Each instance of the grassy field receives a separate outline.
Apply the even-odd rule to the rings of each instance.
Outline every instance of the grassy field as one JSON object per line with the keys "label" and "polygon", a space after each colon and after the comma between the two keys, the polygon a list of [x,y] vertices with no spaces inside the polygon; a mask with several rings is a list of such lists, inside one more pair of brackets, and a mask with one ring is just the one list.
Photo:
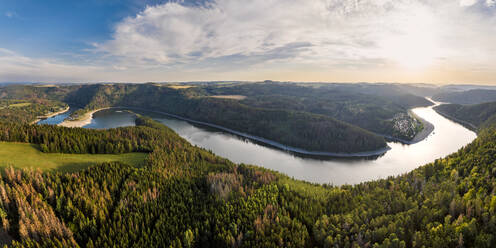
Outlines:
{"label": "grassy field", "polygon": [[49,153],[43,153],[39,151],[36,145],[21,143],[0,142],[0,167],[12,166],[18,168],[39,168],[43,170],[56,170],[66,172],[70,172],[80,170],[94,164],[105,162],[118,161],[137,166],[142,166],[147,155],[144,153],[131,153],[115,155],[111,154],[71,154]]}
{"label": "grassy field", "polygon": [[11,104],[8,106],[9,108],[14,107],[23,107],[31,105],[31,103],[18,103],[14,104]]}
{"label": "grassy field", "polygon": [[240,95],[215,95],[211,96],[208,96],[212,98],[225,99],[238,100],[242,100],[246,99],[246,96]]}
{"label": "grassy field", "polygon": [[186,85],[164,85],[167,87],[178,90],[181,89],[186,89],[195,87],[196,86]]}

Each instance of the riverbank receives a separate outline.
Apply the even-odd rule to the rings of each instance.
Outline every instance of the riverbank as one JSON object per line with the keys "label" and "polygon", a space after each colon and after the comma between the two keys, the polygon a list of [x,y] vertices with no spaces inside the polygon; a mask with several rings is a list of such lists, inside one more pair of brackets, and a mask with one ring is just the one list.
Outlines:
{"label": "riverbank", "polygon": [[191,123],[201,125],[208,127],[213,128],[227,132],[256,142],[288,152],[302,155],[313,156],[331,157],[342,158],[365,157],[370,157],[379,156],[384,154],[391,149],[389,146],[376,150],[352,153],[342,153],[319,151],[310,151],[303,149],[289,146],[279,143],[275,141],[252,135],[241,132],[234,130],[221,126],[214,124],[194,120],[165,112],[159,111],[150,110],[142,108],[132,107],[124,107],[117,107],[105,108],[106,109],[125,109],[136,110],[159,114],[181,120]]}
{"label": "riverbank", "polygon": [[421,122],[422,122],[423,127],[422,131],[417,134],[410,142],[409,144],[414,144],[419,142],[423,140],[429,136],[434,130],[434,125],[424,119],[417,116],[415,117]]}
{"label": "riverbank", "polygon": [[70,110],[70,108],[69,106],[64,109],[57,112],[56,112],[42,116],[39,116],[35,119],[37,120],[32,121],[31,124],[35,124],[42,120],[49,118],[65,113]]}
{"label": "riverbank", "polygon": [[433,125],[429,122],[415,115],[418,120],[423,123],[423,130],[418,133],[415,136],[412,140],[406,140],[398,138],[383,134],[377,134],[382,136],[385,138],[394,142],[398,142],[403,144],[410,145],[415,144],[423,140],[429,136],[434,130],[434,125]]}
{"label": "riverbank", "polygon": [[91,111],[86,113],[81,117],[76,120],[65,120],[61,123],[57,125],[59,126],[68,127],[73,127],[71,128],[78,127],[82,127],[86,125],[90,124],[93,118],[93,114],[99,111],[107,109],[110,109],[110,107],[108,108],[102,108]]}
{"label": "riverbank", "polygon": [[[449,120],[440,115],[429,107],[413,109],[416,114],[434,125],[435,129],[428,138],[414,145],[404,145],[398,142],[388,142],[391,149],[382,156],[341,158],[321,156],[308,156],[289,152],[224,131],[203,125],[185,121],[173,117],[169,118],[162,114],[128,108],[132,112],[147,115],[169,127],[192,144],[210,151],[235,163],[259,165],[271,170],[278,171],[296,179],[308,181],[314,183],[330,183],[334,185],[353,184],[385,178],[406,173],[418,167],[455,152],[476,138],[476,134],[459,124]],[[118,113],[121,109],[94,113],[92,127],[100,129],[118,127],[125,121],[127,126],[134,124],[134,114]]]}
{"label": "riverbank", "polygon": [[[275,141],[248,134],[214,124],[203,122],[160,111],[155,111],[142,108],[132,107],[110,107],[106,108],[101,108],[88,112],[78,120],[67,120],[57,125],[68,127],[82,127],[91,123],[93,118],[93,114],[99,111],[107,109],[128,109],[144,111],[160,114],[177,119],[200,125],[217,129],[257,142],[261,144],[273,147],[285,151],[301,155],[344,158],[363,157],[368,157],[379,156],[384,154],[392,148],[388,146],[377,150],[361,152],[351,153],[328,152],[322,151],[309,151],[304,149],[288,146]],[[408,112],[421,122],[425,128],[420,132],[410,141],[397,138],[382,134],[378,134],[391,141],[398,142],[409,145],[417,143],[423,140],[433,132],[434,126],[429,122],[420,117],[411,110]],[[431,108],[432,108],[440,104],[439,103],[435,103]]]}
{"label": "riverbank", "polygon": [[[415,136],[412,140],[407,140],[395,137],[393,137],[389,135],[377,133],[376,134],[381,136],[389,140],[394,142],[398,142],[403,144],[410,145],[415,144],[423,140],[429,136],[434,130],[434,125],[431,123],[420,117],[411,110],[407,112],[416,119],[420,121],[423,125],[423,129],[418,133]],[[429,108],[434,108],[434,107],[439,105],[437,104],[432,106]]]}
{"label": "riverbank", "polygon": [[475,132],[478,133],[479,128],[473,124],[466,121],[464,121],[449,115],[440,111],[435,108],[434,107],[434,111],[435,111],[440,115],[446,118],[463,126],[470,130]]}

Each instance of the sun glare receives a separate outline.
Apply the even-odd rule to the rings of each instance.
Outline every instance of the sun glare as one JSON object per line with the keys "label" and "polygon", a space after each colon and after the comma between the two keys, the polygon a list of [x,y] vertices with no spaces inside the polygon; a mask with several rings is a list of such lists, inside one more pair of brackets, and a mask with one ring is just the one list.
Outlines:
{"label": "sun glare", "polygon": [[439,53],[440,48],[437,39],[435,21],[432,14],[424,10],[418,10],[411,14],[406,16],[398,16],[396,20],[392,20],[396,24],[394,33],[386,35],[385,36],[382,41],[383,56],[404,68],[412,70],[421,70],[433,64]]}

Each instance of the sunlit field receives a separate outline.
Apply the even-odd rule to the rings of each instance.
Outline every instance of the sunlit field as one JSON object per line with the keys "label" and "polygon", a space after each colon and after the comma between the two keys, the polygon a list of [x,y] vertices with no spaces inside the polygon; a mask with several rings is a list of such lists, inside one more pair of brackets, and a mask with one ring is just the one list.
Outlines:
{"label": "sunlit field", "polygon": [[18,168],[39,168],[43,170],[57,170],[67,172],[76,171],[98,163],[117,161],[137,166],[141,166],[143,164],[147,154],[143,153],[131,153],[115,155],[113,154],[73,154],[51,153],[43,153],[39,151],[36,145],[21,143],[0,142],[0,167],[12,166]]}

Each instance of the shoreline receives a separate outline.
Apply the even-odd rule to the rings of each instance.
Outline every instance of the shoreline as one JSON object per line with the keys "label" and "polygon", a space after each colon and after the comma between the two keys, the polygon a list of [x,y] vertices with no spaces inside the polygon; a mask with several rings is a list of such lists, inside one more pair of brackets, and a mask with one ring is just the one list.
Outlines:
{"label": "shoreline", "polygon": [[[408,112],[415,118],[422,122],[424,128],[421,132],[417,133],[417,135],[411,140],[409,144],[414,144],[419,142],[425,139],[433,132],[435,128],[433,124],[422,118],[413,112],[413,109],[410,109]],[[429,96],[424,98],[433,103],[433,105],[429,106],[428,107],[436,112],[434,108],[442,104],[433,100]]]}
{"label": "shoreline", "polygon": [[[384,154],[392,148],[388,146],[376,150],[351,153],[328,152],[322,151],[310,151],[300,148],[285,145],[275,141],[237,131],[218,125],[191,119],[172,114],[166,112],[150,110],[137,107],[130,107],[118,106],[116,107],[109,107],[97,109],[86,113],[82,119],[74,121],[66,120],[59,124],[59,126],[70,127],[81,127],[90,124],[94,113],[107,109],[131,109],[160,114],[177,119],[192,123],[206,126],[224,131],[266,145],[288,152],[301,155],[330,157],[341,158],[352,158],[380,156]],[[375,133],[394,142],[402,143],[407,145],[411,145],[422,141],[430,135],[434,131],[434,126],[429,122],[413,113],[411,108],[408,113],[415,115],[413,116],[423,123],[424,129],[420,132],[410,141],[397,138],[387,135]],[[429,107],[433,109],[440,104],[436,102],[432,102],[435,104]]]}
{"label": "shoreline", "polygon": [[399,138],[393,137],[389,135],[381,134],[377,134],[385,138],[390,140],[390,142],[395,142],[403,144],[410,145],[418,143],[422,141],[428,137],[434,130],[434,125],[420,117],[415,117],[420,121],[421,121],[424,127],[420,132],[415,135],[413,139],[409,141]]}
{"label": "shoreline", "polygon": [[[376,150],[360,152],[348,153],[317,151],[312,151],[285,145],[275,141],[245,133],[234,130],[218,125],[200,121],[198,121],[165,112],[152,110],[136,107],[130,107],[119,106],[115,107],[107,107],[98,109],[85,113],[82,119],[74,121],[66,120],[59,124],[59,126],[70,127],[82,127],[91,123],[93,118],[93,114],[99,111],[109,109],[124,109],[139,110],[163,115],[188,122],[205,126],[221,130],[253,141],[291,153],[310,156],[317,156],[341,158],[363,158],[383,155],[392,148],[388,145],[384,147]],[[397,138],[382,134],[376,134],[388,139],[392,142],[397,142],[409,145],[417,143],[428,137],[434,129],[434,126],[429,122],[419,117],[412,112],[412,108],[408,111],[421,121],[425,128],[420,132],[410,141]],[[430,106],[432,108],[440,104],[435,102],[434,105]]]}
{"label": "shoreline", "polygon": [[110,107],[106,107],[108,108],[102,108],[94,110],[91,111],[84,114],[80,119],[76,120],[65,120],[61,123],[58,124],[58,126],[67,127],[73,128],[82,127],[86,125],[90,124],[93,118],[93,114],[99,111],[107,109],[110,109]]}
{"label": "shoreline", "polygon": [[[412,140],[406,140],[399,138],[393,137],[389,135],[381,134],[377,134],[379,135],[394,142],[398,142],[403,144],[410,145],[418,143],[422,141],[428,137],[434,130],[435,128],[433,124],[422,118],[413,112],[413,108],[408,110],[408,114],[421,122],[424,128],[418,133],[414,136]],[[431,98],[427,97],[425,98],[430,101],[434,104],[426,107],[433,109],[433,111],[435,107],[440,105],[441,103],[433,101]],[[427,108],[425,107],[418,107],[421,108]]]}
{"label": "shoreline", "polygon": [[[414,144],[419,142],[423,140],[429,136],[434,130],[434,125],[431,123],[420,117],[412,111],[410,109],[411,114],[422,123],[424,128],[411,140],[409,144]],[[432,109],[438,105],[434,105],[430,107]]]}
{"label": "shoreline", "polygon": [[438,110],[434,108],[434,112],[435,111],[440,115],[446,118],[447,119],[459,124],[476,133],[478,133],[479,130],[478,129],[475,125],[466,121],[464,121],[449,115]]}
{"label": "shoreline", "polygon": [[304,149],[288,146],[275,141],[252,135],[241,132],[224,127],[214,124],[198,121],[172,114],[160,111],[148,110],[143,108],[131,107],[110,107],[105,109],[131,109],[160,114],[188,122],[192,123],[206,126],[214,128],[225,131],[229,133],[261,143],[270,146],[277,148],[284,151],[303,155],[314,156],[320,156],[342,158],[365,157],[381,156],[391,149],[389,146],[384,147],[376,150],[360,152],[350,153],[329,152],[319,151],[309,151]]}
{"label": "shoreline", "polygon": [[35,120],[30,123],[31,124],[35,124],[42,120],[50,118],[61,114],[65,113],[70,110],[70,108],[68,105],[66,108],[57,112],[56,112],[42,116],[38,116]]}

